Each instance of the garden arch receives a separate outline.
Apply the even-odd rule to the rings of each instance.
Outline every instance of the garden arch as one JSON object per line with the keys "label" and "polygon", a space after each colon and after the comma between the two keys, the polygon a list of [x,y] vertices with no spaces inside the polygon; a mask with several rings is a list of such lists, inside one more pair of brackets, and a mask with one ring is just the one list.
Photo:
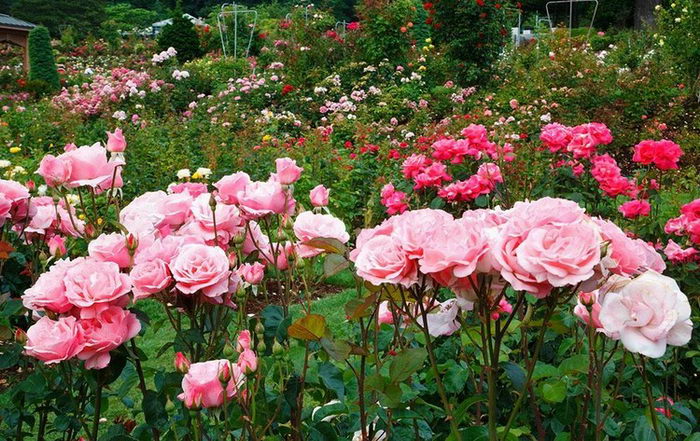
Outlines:
{"label": "garden arch", "polygon": [[23,68],[26,73],[29,69],[28,44],[29,33],[35,26],[34,24],[15,18],[5,14],[0,14],[0,42],[7,42],[22,47],[23,51]]}

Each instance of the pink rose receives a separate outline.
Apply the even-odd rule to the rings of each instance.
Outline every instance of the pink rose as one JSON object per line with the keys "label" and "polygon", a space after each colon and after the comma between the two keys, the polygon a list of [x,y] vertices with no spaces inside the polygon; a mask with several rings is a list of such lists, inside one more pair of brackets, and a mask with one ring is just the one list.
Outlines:
{"label": "pink rose", "polygon": [[53,235],[48,241],[49,250],[51,255],[55,257],[59,258],[66,254],[67,250],[66,245],[66,241],[64,237],[57,235]]}
{"label": "pink rose", "polygon": [[154,192],[147,192],[133,199],[129,204],[122,208],[119,214],[120,223],[132,234],[152,234],[157,231],[160,226],[165,223],[165,217],[162,213],[162,208],[168,196],[164,191],[156,191]]}
{"label": "pink rose", "polygon": [[121,268],[128,268],[131,264],[131,257],[127,248],[126,236],[119,233],[113,233],[109,234],[102,234],[88,244],[88,252],[89,256],[99,261],[116,263]]}
{"label": "pink rose", "polygon": [[329,190],[322,185],[315,186],[310,192],[310,198],[311,204],[315,207],[323,207],[328,205],[329,197]]}
{"label": "pink rose", "polygon": [[[191,364],[187,373],[182,380],[183,393],[177,397],[189,408],[211,408],[221,406],[224,402],[224,392],[227,399],[233,398],[246,379],[237,365],[231,365],[228,360],[213,360],[209,361]],[[224,391],[223,384],[227,384]]]}
{"label": "pink rose", "polygon": [[200,290],[206,297],[217,297],[227,292],[229,275],[229,262],[225,252],[221,248],[198,244],[191,244],[183,247],[170,265],[171,272],[176,282],[176,288],[184,294],[193,294]]}
{"label": "pink rose", "polygon": [[191,363],[187,357],[181,352],[177,352],[174,361],[174,366],[177,371],[181,373],[188,373]]}
{"label": "pink rose", "polygon": [[0,179],[0,194],[10,201],[14,203],[18,202],[24,199],[28,199],[30,195],[28,189],[24,186],[16,181]]}
{"label": "pink rose", "polygon": [[397,239],[390,236],[379,235],[370,239],[360,247],[355,257],[355,265],[358,276],[376,285],[384,283],[399,284],[408,287],[418,282],[416,261],[410,259]]}
{"label": "pink rose", "polygon": [[26,355],[36,358],[48,364],[57,363],[72,358],[83,348],[84,340],[82,329],[75,317],[63,317],[55,321],[45,316],[40,319],[28,329],[27,334],[28,339],[25,348]]}
{"label": "pink rose", "polygon": [[457,319],[460,309],[456,299],[451,299],[442,303],[438,303],[427,315],[428,330],[431,336],[447,336],[451,335],[460,328],[460,324]]}
{"label": "pink rose", "polygon": [[264,276],[264,272],[265,266],[259,262],[255,262],[251,264],[247,263],[241,265],[238,269],[238,275],[246,282],[252,285],[256,285],[260,283]]}
{"label": "pink rose", "polygon": [[79,359],[84,360],[86,369],[104,369],[110,361],[110,351],[118,347],[138,334],[141,328],[140,322],[134,314],[119,307],[112,306],[97,313],[93,318],[81,319],[80,324],[85,337],[85,343],[83,348],[77,355]]}
{"label": "pink rose", "polygon": [[275,160],[276,170],[276,177],[280,184],[285,185],[289,185],[295,182],[300,178],[303,168],[301,168],[296,165],[296,161],[289,158],[279,158]]}
{"label": "pink rose", "polygon": [[644,200],[632,200],[621,204],[618,208],[619,212],[622,213],[625,218],[633,219],[642,216],[649,216],[651,211],[651,207],[648,201]]}
{"label": "pink rose", "polygon": [[634,239],[634,243],[637,248],[637,252],[642,258],[642,262],[639,269],[644,271],[650,269],[659,273],[663,273],[666,269],[666,265],[661,255],[657,252],[653,246],[641,239]]}
{"label": "pink rose", "polygon": [[627,350],[654,358],[663,357],[667,345],[680,346],[688,343],[692,334],[691,309],[687,297],[682,293],[674,280],[650,270],[635,279],[619,284],[618,288],[605,294],[599,316],[601,322],[607,334],[617,334]]}
{"label": "pink rose", "polygon": [[66,291],[64,282],[64,278],[67,270],[73,263],[68,260],[59,260],[46,272],[41,274],[33,286],[25,291],[22,300],[24,306],[28,309],[35,311],[45,310],[60,314],[70,311],[73,307],[66,296]]}
{"label": "pink rose", "polygon": [[288,241],[284,242],[278,243],[269,243],[265,249],[260,250],[260,259],[268,264],[274,265],[278,269],[283,271],[289,268],[289,259],[294,253],[294,247],[292,243]]}
{"label": "pink rose", "polygon": [[239,357],[237,361],[237,365],[243,373],[249,374],[257,369],[257,358],[255,354],[252,350],[248,349],[244,349],[239,355]]}
{"label": "pink rose", "polygon": [[331,215],[323,214],[316,214],[310,211],[306,211],[298,215],[294,223],[293,229],[296,237],[301,242],[298,246],[298,254],[302,257],[312,257],[322,253],[323,250],[306,245],[303,243],[312,239],[321,238],[331,238],[336,239],[342,243],[346,243],[349,239],[349,235],[346,230],[344,223],[340,220]]}
{"label": "pink rose", "polygon": [[75,263],[67,270],[64,281],[66,288],[66,296],[72,304],[81,308],[89,308],[96,305],[113,304],[121,305],[126,300],[126,296],[131,289],[131,282],[128,275],[120,273],[118,264],[111,262],[103,262],[90,259],[84,259]]}
{"label": "pink rose", "polygon": [[251,336],[250,331],[246,329],[241,331],[238,335],[237,340],[236,351],[241,352],[244,350],[251,348]]}
{"label": "pink rose", "polygon": [[124,152],[127,145],[126,141],[123,135],[121,128],[117,128],[114,132],[106,132],[108,139],[106,147],[109,152],[114,153],[119,153]]}
{"label": "pink rose", "polygon": [[167,288],[172,281],[169,271],[165,262],[159,259],[154,259],[135,265],[131,271],[130,275],[133,285],[134,300],[136,300],[148,297]]}
{"label": "pink rose", "polygon": [[213,185],[218,191],[218,196],[223,203],[228,204],[238,204],[238,193],[243,191],[247,185],[251,182],[249,175],[244,172],[239,172],[225,176]]}
{"label": "pink rose", "polygon": [[572,136],[572,128],[556,123],[551,123],[543,127],[540,135],[540,139],[552,153],[565,149],[571,140]]}
{"label": "pink rose", "polygon": [[120,188],[123,184],[121,176],[121,170],[120,163],[108,161],[105,148],[98,144],[90,146],[83,146],[59,155],[58,159],[64,160],[70,164],[70,177],[64,185],[69,188],[74,188],[82,186],[88,186],[94,188],[99,191],[103,191],[112,187],[116,188]]}
{"label": "pink rose", "polygon": [[55,156],[48,154],[42,158],[37,173],[41,175],[46,183],[47,186],[52,187],[60,186],[69,180],[71,173],[71,164],[70,162]]}
{"label": "pink rose", "polygon": [[244,191],[238,193],[239,204],[242,211],[252,218],[257,218],[272,214],[291,214],[294,210],[294,201],[288,193],[284,191],[280,183],[272,180],[267,182],[252,182],[245,186]]}
{"label": "pink rose", "polygon": [[678,244],[672,240],[669,240],[667,245],[664,249],[664,252],[670,261],[674,263],[680,263],[691,262],[697,259],[700,252],[694,248],[686,248],[684,249]]}
{"label": "pink rose", "polygon": [[601,305],[598,301],[598,293],[596,292],[587,293],[583,292],[579,294],[577,304],[574,309],[574,314],[585,323],[590,326],[592,326],[597,329],[604,328],[599,319],[599,315],[601,309]]}

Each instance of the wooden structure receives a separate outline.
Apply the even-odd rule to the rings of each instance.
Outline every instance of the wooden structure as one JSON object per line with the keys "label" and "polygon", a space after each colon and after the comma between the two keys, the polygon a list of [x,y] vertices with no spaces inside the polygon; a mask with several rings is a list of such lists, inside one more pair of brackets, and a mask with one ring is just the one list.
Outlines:
{"label": "wooden structure", "polygon": [[0,14],[0,42],[7,42],[22,47],[23,51],[23,67],[26,73],[29,69],[28,42],[29,33],[35,26],[34,24],[15,18],[5,14]]}

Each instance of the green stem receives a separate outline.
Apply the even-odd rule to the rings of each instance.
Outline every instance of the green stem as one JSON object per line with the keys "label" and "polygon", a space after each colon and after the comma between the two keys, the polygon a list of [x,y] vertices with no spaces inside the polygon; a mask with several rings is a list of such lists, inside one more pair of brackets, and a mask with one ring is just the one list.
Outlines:
{"label": "green stem", "polygon": [[646,395],[650,412],[650,415],[655,436],[658,441],[662,441],[661,436],[659,432],[658,423],[656,413],[654,406],[653,395],[652,396],[651,386],[647,376],[645,357],[640,355],[641,365],[642,369],[641,370],[643,379],[645,386]]}
{"label": "green stem", "polygon": [[95,400],[94,405],[94,416],[92,432],[91,441],[97,441],[98,439],[101,406],[102,393],[103,385],[98,382],[96,390]]}

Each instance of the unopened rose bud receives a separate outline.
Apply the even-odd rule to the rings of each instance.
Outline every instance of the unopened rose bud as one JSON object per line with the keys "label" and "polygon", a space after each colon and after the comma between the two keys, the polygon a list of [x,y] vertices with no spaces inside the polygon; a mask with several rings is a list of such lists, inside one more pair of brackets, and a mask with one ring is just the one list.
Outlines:
{"label": "unopened rose bud", "polygon": [[130,233],[130,234],[127,235],[126,240],[126,247],[131,257],[132,255],[132,258],[134,254],[138,247],[139,242],[137,237]]}
{"label": "unopened rose bud", "polygon": [[229,266],[231,268],[235,267],[237,263],[238,258],[235,252],[233,252],[228,254]]}
{"label": "unopened rose bud", "polygon": [[227,383],[231,378],[231,374],[229,365],[227,362],[219,372],[219,378],[220,382],[225,383]]}
{"label": "unopened rose bud", "polygon": [[14,334],[14,338],[16,342],[22,345],[25,345],[28,339],[28,337],[25,331],[20,328],[16,328]]}
{"label": "unopened rose bud", "polygon": [[189,370],[191,364],[185,355],[181,352],[177,352],[175,356],[174,362],[174,366],[177,371],[181,373],[186,374]]}
{"label": "unopened rose bud", "polygon": [[579,300],[581,304],[585,305],[590,307],[596,303],[596,294],[592,292],[581,292],[578,297]]}
{"label": "unopened rose bud", "polygon": [[272,352],[275,354],[279,354],[283,352],[284,350],[283,346],[278,342],[275,339],[275,341],[272,348]]}

